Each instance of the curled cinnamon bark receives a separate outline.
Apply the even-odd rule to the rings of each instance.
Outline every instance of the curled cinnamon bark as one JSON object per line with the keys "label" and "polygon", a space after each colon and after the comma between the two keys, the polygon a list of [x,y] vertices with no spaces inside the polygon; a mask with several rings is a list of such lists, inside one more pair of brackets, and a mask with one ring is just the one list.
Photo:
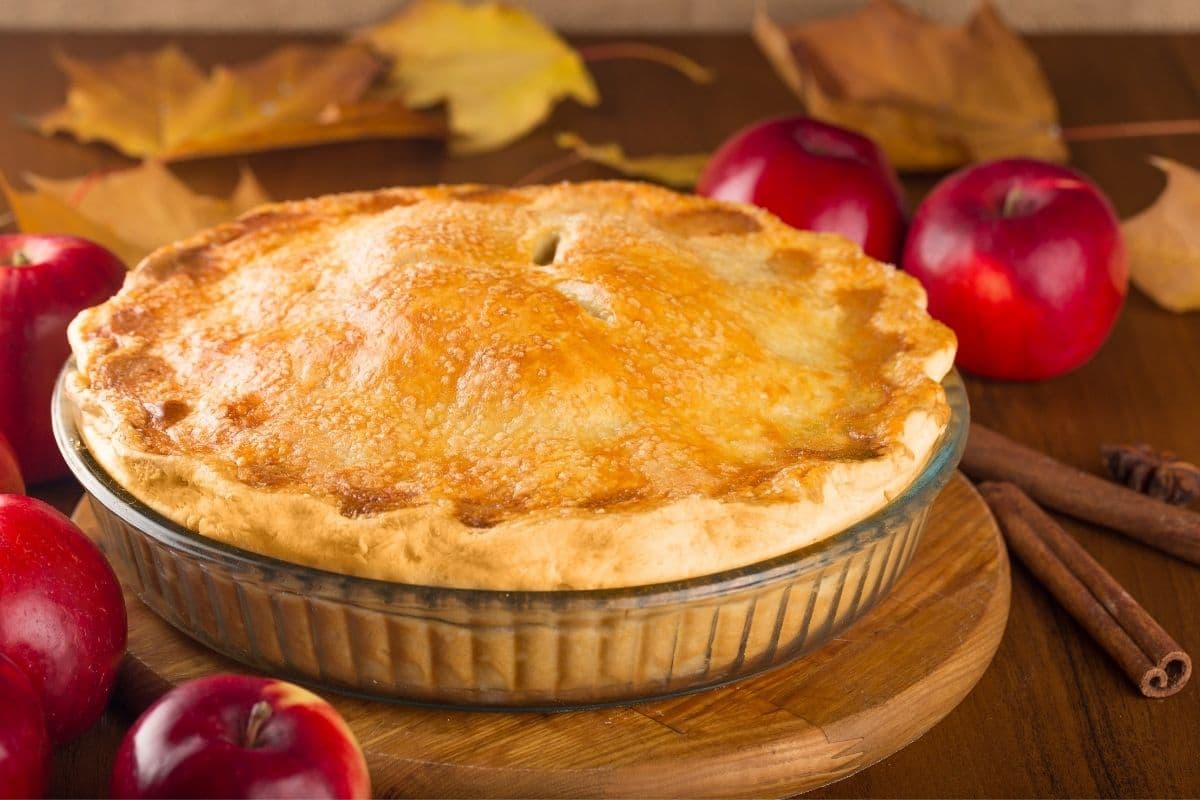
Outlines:
{"label": "curled cinnamon bark", "polygon": [[976,423],[972,423],[966,449],[959,468],[976,481],[1005,481],[1015,484],[1040,504],[1078,518],[1117,530],[1134,539],[1193,563],[1200,564],[1200,513],[1162,502],[1065,464]]}
{"label": "curled cinnamon bark", "polygon": [[1009,547],[1035,576],[1110,655],[1146,697],[1157,698],[1170,696],[1182,689],[1190,677],[1192,667],[1190,657],[1110,574],[1052,519],[1015,485],[1008,483],[985,482],[978,488],[997,518]]}

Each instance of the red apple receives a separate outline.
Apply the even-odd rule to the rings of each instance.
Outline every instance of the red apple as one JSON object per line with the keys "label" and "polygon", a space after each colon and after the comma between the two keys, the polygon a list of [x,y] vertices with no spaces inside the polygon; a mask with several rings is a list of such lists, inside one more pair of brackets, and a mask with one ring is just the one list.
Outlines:
{"label": "red apple", "polygon": [[51,396],[55,380],[69,353],[66,326],[80,310],[106,300],[120,288],[127,270],[117,257],[103,247],[83,239],[69,236],[12,234],[0,236],[0,432],[6,436],[15,451],[27,482],[35,483],[68,474],[53,438],[50,420]]}
{"label": "red apple", "polygon": [[14,663],[0,654],[0,798],[17,798],[40,797],[45,793],[49,769],[50,747],[41,706],[35,690],[26,676]]}
{"label": "red apple", "polygon": [[930,313],[953,329],[959,338],[958,362],[964,369],[993,378],[1025,380],[1048,378],[1075,369],[1095,355],[1115,323],[1127,290],[1127,263],[1118,219],[1104,194],[1082,175],[1059,165],[1027,159],[1009,159],[965,168],[940,181],[917,210],[905,249],[902,267],[921,281],[928,293]]}
{"label": "red apple", "polygon": [[370,784],[365,761],[352,733],[332,706],[307,690],[283,681],[228,673],[190,681],[165,694],[139,718],[125,736],[116,756],[111,786],[113,798],[257,798],[262,797],[369,798]]}
{"label": "red apple", "polygon": [[15,454],[4,435],[0,432],[0,494],[19,494],[24,492],[24,484]]}
{"label": "red apple", "polygon": [[39,500],[19,495],[4,495],[0,497],[0,652],[24,671],[38,693],[51,740],[58,744],[79,734],[97,721],[107,702],[126,641],[126,615],[122,593],[112,569],[96,546],[64,516]]}
{"label": "red apple", "polygon": [[736,133],[722,145],[707,164],[697,186],[696,193],[713,198],[751,203],[763,207],[795,228],[839,233],[863,247],[867,254],[877,259],[894,263],[899,257],[906,217],[903,192],[895,172],[878,146],[863,135],[803,116],[770,119],[752,125]]}

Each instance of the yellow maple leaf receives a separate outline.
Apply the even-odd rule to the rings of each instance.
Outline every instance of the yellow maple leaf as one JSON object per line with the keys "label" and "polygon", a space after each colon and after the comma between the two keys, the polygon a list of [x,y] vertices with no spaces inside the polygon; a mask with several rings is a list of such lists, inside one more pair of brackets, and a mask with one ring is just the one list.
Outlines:
{"label": "yellow maple leaf", "polygon": [[59,55],[59,62],[70,81],[66,105],[36,120],[37,129],[47,135],[63,131],[85,141],[104,140],[128,155],[172,160],[271,149],[358,138],[442,136],[445,127],[440,121],[411,110],[398,101],[361,103],[361,99],[384,65],[363,46],[350,44],[325,47],[286,46],[256,61],[235,67],[218,67],[208,76],[177,47],[169,46],[153,52],[129,53],[108,61],[90,62]]}
{"label": "yellow maple leaf", "polygon": [[585,160],[602,165],[626,175],[642,178],[682,189],[689,189],[695,186],[704,167],[710,158],[710,154],[702,153],[671,155],[656,155],[633,157],[626,155],[622,147],[617,143],[590,144],[574,133],[562,132],[555,137],[558,146],[572,151]]}
{"label": "yellow maple leaf", "polygon": [[494,2],[469,7],[455,0],[415,0],[400,14],[362,32],[361,38],[393,61],[387,84],[412,108],[424,108],[443,102],[447,105],[450,128],[456,136],[451,147],[458,153],[478,152],[500,148],[523,135],[545,119],[556,102],[568,96],[589,107],[599,103],[598,91],[580,56],[559,37],[526,12]]}
{"label": "yellow maple leaf", "polygon": [[177,98],[189,96],[204,87],[205,75],[179,48],[168,46],[152,53],[128,53],[107,61],[95,62],[74,59],[64,54],[56,54],[56,61],[70,82],[64,106],[37,119],[37,127],[44,134],[67,132],[84,141],[107,141],[130,156],[145,156],[160,151],[178,135],[171,124],[176,112]]}
{"label": "yellow maple leaf", "polygon": [[1068,156],[1060,135],[1057,106],[1035,56],[985,1],[965,26],[938,25],[911,12],[891,0],[876,0],[847,16],[815,20],[785,28],[775,24],[760,6],[754,19],[754,35],[765,55],[812,116],[862,132],[877,141],[898,169],[943,169],[975,161],[1022,155],[1062,161]]}
{"label": "yellow maple leaf", "polygon": [[1200,216],[1200,172],[1167,158],[1153,157],[1149,161],[1166,175],[1167,183],[1163,191],[1151,206],[1128,220],[1122,226],[1129,259],[1130,277],[1135,286],[1162,307],[1175,312],[1200,309],[1200,230],[1196,227]]}
{"label": "yellow maple leaf", "polygon": [[62,233],[80,236],[100,243],[114,252],[130,267],[158,247],[182,239],[198,231],[230,220],[270,200],[251,172],[243,168],[236,188],[228,199],[196,194],[160,163],[151,161],[129,169],[98,173],[79,179],[58,180],[29,174],[24,177],[33,189],[26,192],[15,190],[1,174],[0,184],[20,229],[28,233]]}

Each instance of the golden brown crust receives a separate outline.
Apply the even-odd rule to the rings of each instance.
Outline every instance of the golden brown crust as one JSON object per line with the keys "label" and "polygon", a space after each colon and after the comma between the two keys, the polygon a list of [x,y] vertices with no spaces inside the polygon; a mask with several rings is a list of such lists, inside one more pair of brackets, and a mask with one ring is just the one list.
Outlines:
{"label": "golden brown crust", "polygon": [[[694,523],[755,508],[798,524],[797,509],[830,505],[831,479],[843,508],[815,515],[815,525],[771,544],[779,552],[871,511],[917,469],[949,414],[938,381],[951,366],[954,344],[951,332],[928,317],[919,284],[838,237],[797,232],[760,210],[686,196],[640,184],[612,182],[509,189],[476,186],[386,190],[274,205],[151,255],[130,276],[119,296],[80,315],[70,329],[79,371],[70,384],[92,447],[134,493],[212,536],[287,558],[390,579],[515,588],[589,587],[681,577],[674,564],[614,568],[611,560],[643,561],[650,529],[611,538],[620,520],[661,520],[668,510],[690,507]],[[757,546],[712,542],[709,555],[677,565],[685,572],[765,558]],[[458,567],[428,559],[469,562],[487,550],[541,552],[520,569]],[[582,554],[599,541],[618,551],[605,558]],[[554,560],[597,562],[577,574]],[[322,532],[289,529],[317,515]],[[403,554],[417,543],[445,555]]]}

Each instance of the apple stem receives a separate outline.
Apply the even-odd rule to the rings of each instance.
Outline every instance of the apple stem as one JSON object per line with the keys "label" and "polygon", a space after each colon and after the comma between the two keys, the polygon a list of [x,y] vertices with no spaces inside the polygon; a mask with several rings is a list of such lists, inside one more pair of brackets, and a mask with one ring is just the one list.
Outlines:
{"label": "apple stem", "polygon": [[9,261],[10,265],[18,267],[29,266],[32,262],[22,250],[18,250],[11,254]]}
{"label": "apple stem", "polygon": [[258,738],[263,727],[270,718],[272,711],[271,705],[266,701],[258,701],[251,708],[245,732],[244,747],[253,748],[258,745]]}
{"label": "apple stem", "polygon": [[1024,195],[1019,187],[1014,186],[1008,190],[1004,197],[1002,205],[1001,214],[1002,218],[1010,218],[1017,215],[1024,199]]}

